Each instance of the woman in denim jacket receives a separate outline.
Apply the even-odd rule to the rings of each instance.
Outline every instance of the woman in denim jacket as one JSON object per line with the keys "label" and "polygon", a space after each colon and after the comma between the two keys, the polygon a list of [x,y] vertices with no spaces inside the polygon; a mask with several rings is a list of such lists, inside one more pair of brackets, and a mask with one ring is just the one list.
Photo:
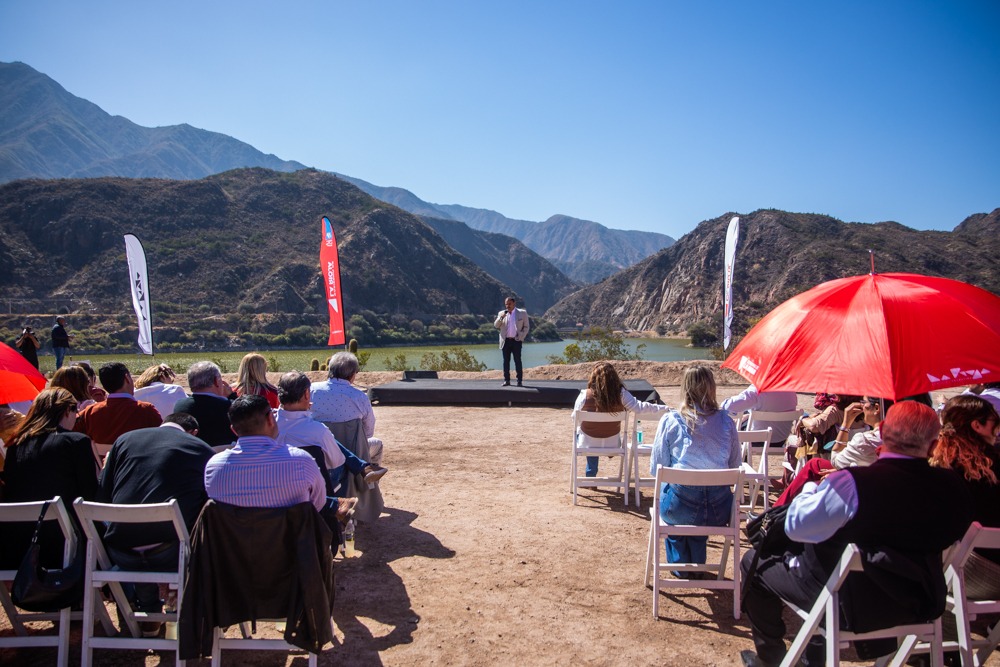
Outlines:
{"label": "woman in denim jacket", "polygon": [[[671,410],[664,415],[659,423],[653,446],[650,473],[655,475],[657,465],[687,469],[728,469],[741,467],[741,453],[735,424],[726,410],[720,410],[717,402],[714,376],[708,367],[696,366],[686,370],[682,384],[682,403],[678,411]],[[725,525],[729,522],[733,492],[728,486],[710,487],[689,487],[678,485],[665,485],[661,497],[660,515],[667,524]],[[668,562],[706,563],[707,537],[669,537],[665,539]]]}

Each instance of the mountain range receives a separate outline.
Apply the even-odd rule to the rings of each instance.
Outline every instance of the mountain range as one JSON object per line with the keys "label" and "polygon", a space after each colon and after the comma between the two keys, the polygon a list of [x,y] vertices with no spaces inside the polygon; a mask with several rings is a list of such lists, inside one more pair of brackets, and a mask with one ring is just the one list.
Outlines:
{"label": "mountain range", "polygon": [[[826,280],[867,273],[871,270],[870,248],[873,252],[876,272],[906,272],[947,277],[968,282],[1000,295],[1000,210],[968,217],[952,231],[917,231],[892,221],[875,224],[846,223],[825,215],[793,213],[767,209],[740,216],[740,235],[733,279],[734,332],[744,333],[755,321],[779,303]],[[558,325],[572,326],[575,322],[640,330],[661,329],[678,332],[696,323],[715,324],[722,311],[724,246],[728,224],[734,212],[703,222],[674,245],[605,280],[573,293],[547,311],[546,317]]]}
{"label": "mountain range", "polygon": [[[182,125],[146,129],[122,117],[109,115],[93,103],[70,94],[54,80],[23,63],[0,63],[0,183],[26,178],[74,178],[108,176],[143,178],[197,179],[241,167],[258,167],[287,172],[305,168],[301,163],[279,159],[225,135]],[[497,212],[454,205],[428,204],[402,188],[383,188],[343,174],[339,175],[376,198],[418,215],[464,222],[476,230],[502,233],[516,238],[578,282],[594,282],[632,264],[673,242],[669,236],[647,232],[613,230],[596,223],[557,215],[542,223],[507,219]],[[554,291],[541,300],[548,306],[556,295]],[[522,286],[511,284],[511,288],[520,293]]]}

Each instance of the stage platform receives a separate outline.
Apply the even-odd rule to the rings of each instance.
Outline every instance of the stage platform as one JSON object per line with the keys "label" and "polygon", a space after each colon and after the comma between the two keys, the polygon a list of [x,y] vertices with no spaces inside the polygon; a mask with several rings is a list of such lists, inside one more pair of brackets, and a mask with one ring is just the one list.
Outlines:
{"label": "stage platform", "polygon": [[[573,407],[580,391],[586,388],[586,381],[546,381],[524,380],[524,387],[511,386],[502,388],[500,379],[486,380],[457,380],[422,378],[414,378],[394,382],[370,388],[367,393],[372,403],[380,405],[422,405],[505,406]],[[630,380],[625,383],[625,388],[639,400],[650,402],[661,403],[657,391],[645,380]]]}

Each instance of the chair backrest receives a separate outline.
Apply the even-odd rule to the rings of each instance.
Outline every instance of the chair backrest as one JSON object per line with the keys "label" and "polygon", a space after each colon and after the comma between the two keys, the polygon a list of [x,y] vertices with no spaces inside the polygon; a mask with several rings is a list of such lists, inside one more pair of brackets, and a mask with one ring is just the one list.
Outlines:
{"label": "chair backrest", "polygon": [[763,430],[750,430],[738,432],[738,439],[741,444],[742,458],[752,466],[753,464],[753,448],[760,448],[760,462],[765,461],[768,454],[768,449],[771,442],[772,432],[772,428],[769,427]]}
{"label": "chair backrest", "polygon": [[357,456],[367,461],[369,457],[367,438],[364,432],[362,420],[358,418],[352,420],[341,422],[336,422],[326,421],[322,422],[334,436],[336,440],[350,450]]}
{"label": "chair backrest", "polygon": [[[348,475],[347,480],[347,496],[353,496],[358,498],[358,502],[355,508],[354,518],[359,521],[371,523],[376,521],[384,508],[384,502],[379,485],[369,488],[367,484],[359,483],[356,475]],[[337,441],[350,450],[359,458],[367,461],[371,460],[369,443],[363,427],[362,419],[358,418],[343,422],[322,422],[331,432]]]}
{"label": "chair backrest", "polygon": [[[663,485],[668,484],[686,486],[728,486],[738,489],[742,489],[743,477],[743,472],[741,468],[727,469],[686,469],[665,467],[658,465],[656,473],[656,482],[654,488],[654,500],[653,507],[660,508],[660,501]],[[731,526],[733,521],[738,523],[739,509],[739,501],[735,493],[731,513]]]}
{"label": "chair backrest", "polygon": [[78,498],[74,503],[74,509],[88,538],[92,543],[96,553],[98,563],[103,570],[111,567],[111,561],[104,547],[97,524],[105,522],[120,523],[153,523],[168,522],[172,524],[179,540],[185,544],[189,543],[189,534],[176,498],[164,503],[127,505],[123,504],[110,504],[91,502]]}
{"label": "chair backrest", "polygon": [[59,496],[55,496],[47,501],[37,501],[10,503],[0,503],[0,523],[37,523],[42,506],[46,502],[50,503],[44,518],[45,521],[56,521],[65,539],[64,556],[64,565],[68,565],[76,552],[76,543],[77,535],[67,510]]}
{"label": "chair backrest", "polygon": [[743,427],[748,430],[752,429],[759,430],[770,427],[776,440],[783,441],[791,433],[793,425],[805,412],[801,409],[787,411],[777,411],[749,410],[747,419]]}
{"label": "chair backrest", "polygon": [[619,423],[619,427],[618,436],[620,445],[623,447],[628,440],[628,425],[629,413],[626,411],[615,413],[608,413],[577,410],[574,414],[574,441],[583,423]]}

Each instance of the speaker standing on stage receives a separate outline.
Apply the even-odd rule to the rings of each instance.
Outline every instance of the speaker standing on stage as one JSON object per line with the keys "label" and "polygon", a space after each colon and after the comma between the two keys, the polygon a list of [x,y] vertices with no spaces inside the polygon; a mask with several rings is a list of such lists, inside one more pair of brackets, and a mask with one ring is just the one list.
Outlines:
{"label": "speaker standing on stage", "polygon": [[526,310],[516,308],[516,301],[514,297],[508,297],[505,301],[505,310],[500,311],[493,325],[499,330],[499,341],[503,356],[503,363],[504,381],[502,386],[510,386],[510,361],[513,354],[516,371],[517,386],[522,386],[523,372],[521,352],[523,342],[529,333],[529,318]]}

